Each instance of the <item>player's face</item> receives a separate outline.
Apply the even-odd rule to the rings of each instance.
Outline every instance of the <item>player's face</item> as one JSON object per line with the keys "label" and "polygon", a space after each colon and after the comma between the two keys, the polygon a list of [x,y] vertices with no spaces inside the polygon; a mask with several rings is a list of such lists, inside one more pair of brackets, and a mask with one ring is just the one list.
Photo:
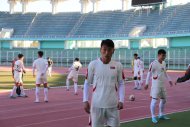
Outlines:
{"label": "player's face", "polygon": [[21,61],[25,60],[24,59],[24,57],[20,58]]}
{"label": "player's face", "polygon": [[134,59],[137,59],[137,56],[135,54]]}
{"label": "player's face", "polygon": [[114,52],[114,48],[109,47],[105,45],[103,45],[100,50],[101,54],[103,60],[105,60],[105,62],[109,62],[111,60],[112,56],[112,55]]}
{"label": "player's face", "polygon": [[166,54],[159,54],[158,57],[159,60],[164,61],[166,57]]}

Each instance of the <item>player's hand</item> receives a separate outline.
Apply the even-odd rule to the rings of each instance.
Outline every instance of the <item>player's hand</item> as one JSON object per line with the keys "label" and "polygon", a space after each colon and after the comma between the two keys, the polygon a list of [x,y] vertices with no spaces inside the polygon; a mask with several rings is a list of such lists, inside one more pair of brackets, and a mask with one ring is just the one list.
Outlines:
{"label": "player's hand", "polygon": [[173,82],[171,81],[169,81],[170,87],[174,86],[173,85]]}
{"label": "player's hand", "polygon": [[25,69],[24,71],[23,69],[23,73],[26,73]]}
{"label": "player's hand", "polygon": [[86,113],[90,114],[90,105],[88,101],[84,102],[84,109],[86,112]]}
{"label": "player's hand", "polygon": [[41,73],[41,76],[44,76],[44,73]]}
{"label": "player's hand", "polygon": [[148,84],[146,84],[144,88],[146,91],[148,88]]}
{"label": "player's hand", "polygon": [[120,102],[118,104],[118,110],[124,109],[123,108],[123,104],[124,103]]}
{"label": "player's hand", "polygon": [[33,74],[34,79],[35,78],[35,74]]}
{"label": "player's hand", "polygon": [[132,74],[134,74],[134,71],[132,71]]}
{"label": "player's hand", "polygon": [[175,81],[175,85],[177,85],[177,81]]}

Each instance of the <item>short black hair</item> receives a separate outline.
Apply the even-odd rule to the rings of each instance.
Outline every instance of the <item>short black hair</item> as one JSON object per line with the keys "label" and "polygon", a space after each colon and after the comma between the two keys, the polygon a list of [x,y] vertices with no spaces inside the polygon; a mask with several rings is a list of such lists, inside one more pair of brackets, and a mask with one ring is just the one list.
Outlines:
{"label": "short black hair", "polygon": [[104,44],[105,45],[108,47],[113,48],[116,46],[114,46],[114,42],[110,39],[105,39],[107,40],[102,40],[101,44],[101,48]]}
{"label": "short black hair", "polygon": [[38,54],[41,58],[43,55],[43,51],[38,51]]}
{"label": "short black hair", "polygon": [[18,54],[18,58],[20,59],[25,56],[22,54]]}
{"label": "short black hair", "polygon": [[166,53],[167,52],[163,49],[159,49],[158,51],[158,55],[163,54],[165,55]]}
{"label": "short black hair", "polygon": [[138,56],[138,54],[136,53],[134,53],[134,56]]}
{"label": "short black hair", "polygon": [[79,61],[79,58],[75,58],[75,61]]}

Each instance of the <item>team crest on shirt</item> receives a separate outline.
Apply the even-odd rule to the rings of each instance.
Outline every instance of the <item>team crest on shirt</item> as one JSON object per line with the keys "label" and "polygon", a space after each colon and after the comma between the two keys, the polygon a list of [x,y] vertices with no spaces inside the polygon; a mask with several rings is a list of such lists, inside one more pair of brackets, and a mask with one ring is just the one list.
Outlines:
{"label": "team crest on shirt", "polygon": [[110,69],[115,69],[115,66],[110,66]]}

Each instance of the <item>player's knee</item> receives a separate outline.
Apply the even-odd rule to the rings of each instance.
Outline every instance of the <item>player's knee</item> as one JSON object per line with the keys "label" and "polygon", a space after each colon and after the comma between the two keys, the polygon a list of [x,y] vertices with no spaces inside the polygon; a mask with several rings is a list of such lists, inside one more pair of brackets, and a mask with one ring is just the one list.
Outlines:
{"label": "player's knee", "polygon": [[45,84],[44,82],[44,88],[47,88],[48,87],[46,82]]}

